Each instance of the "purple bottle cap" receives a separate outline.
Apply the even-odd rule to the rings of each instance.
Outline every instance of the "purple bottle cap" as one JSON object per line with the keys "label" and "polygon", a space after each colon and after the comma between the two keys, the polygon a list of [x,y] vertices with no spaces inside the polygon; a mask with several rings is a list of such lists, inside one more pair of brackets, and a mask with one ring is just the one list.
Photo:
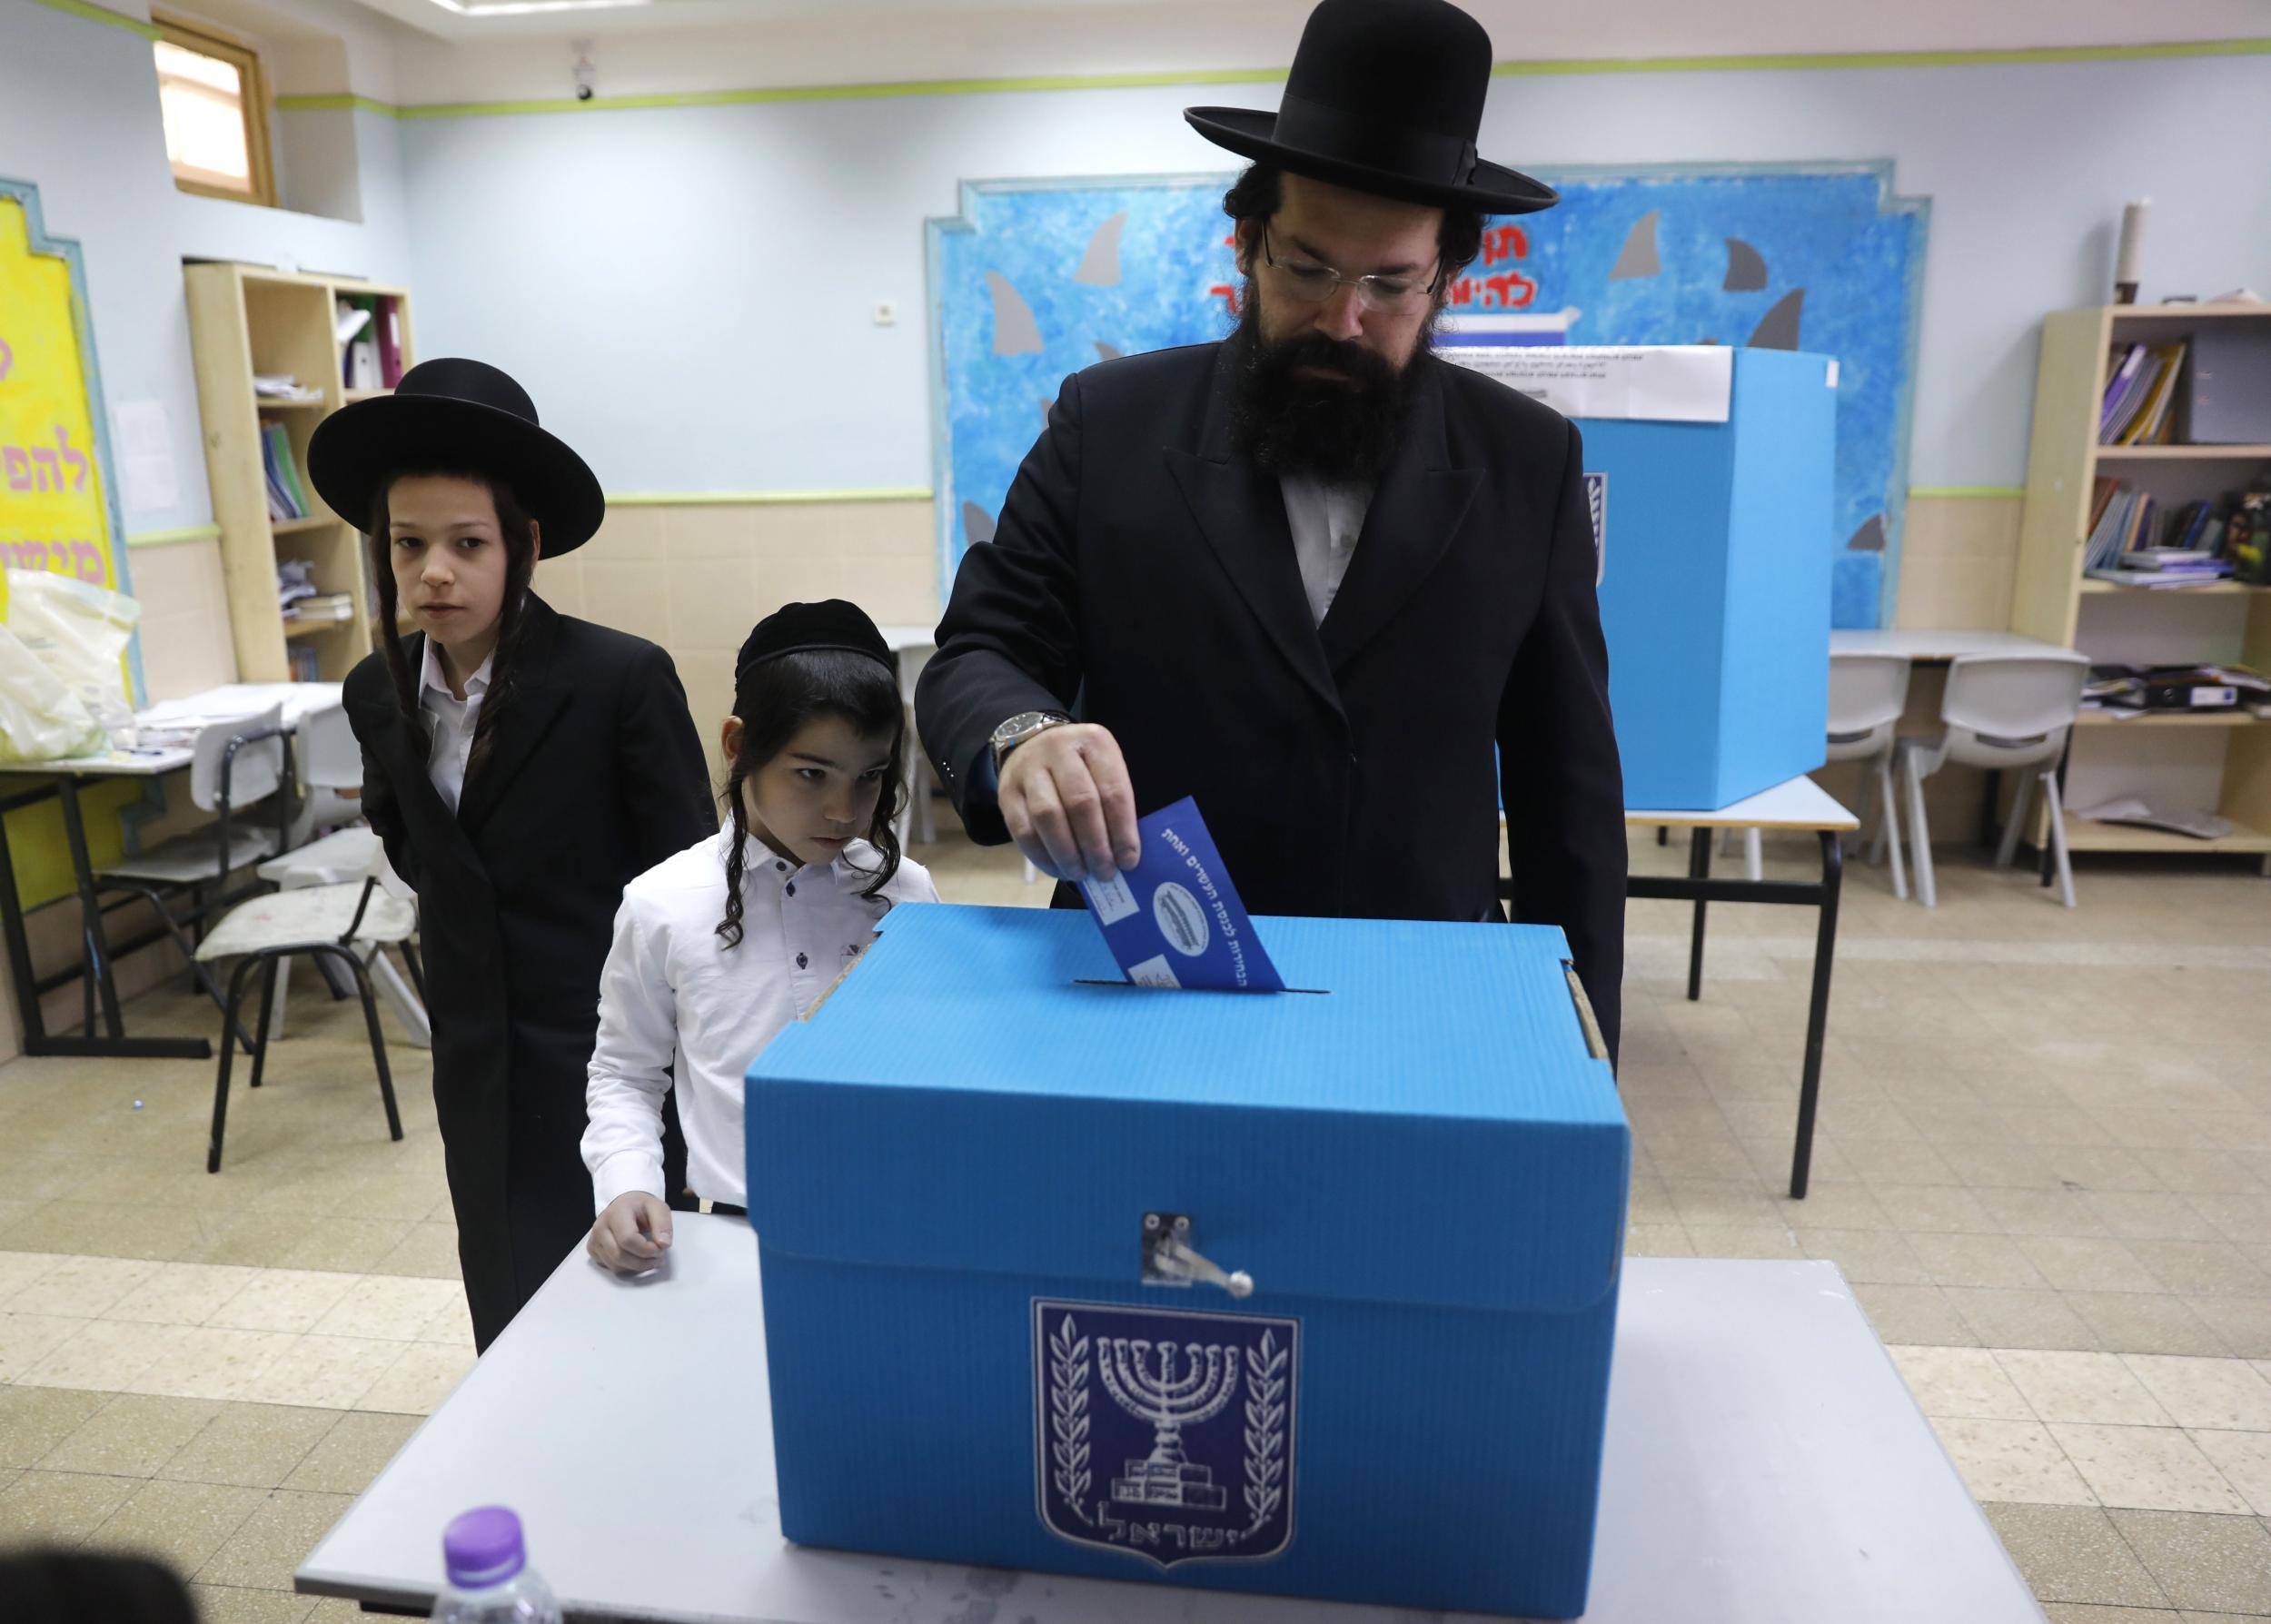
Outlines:
{"label": "purple bottle cap", "polygon": [[480,1589],[500,1584],[520,1573],[525,1565],[522,1529],[516,1513],[504,1507],[486,1507],[466,1511],[446,1527],[442,1542],[448,1582],[461,1589]]}

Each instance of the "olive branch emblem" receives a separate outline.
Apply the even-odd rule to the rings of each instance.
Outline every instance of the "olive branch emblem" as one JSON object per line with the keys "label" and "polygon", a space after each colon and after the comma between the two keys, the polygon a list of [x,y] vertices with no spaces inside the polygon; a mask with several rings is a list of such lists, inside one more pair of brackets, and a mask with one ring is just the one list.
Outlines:
{"label": "olive branch emblem", "polygon": [[1073,1318],[1067,1313],[1049,1340],[1053,1482],[1068,1509],[1086,1524],[1091,1520],[1081,1501],[1090,1484],[1088,1392],[1090,1344],[1086,1336],[1077,1336]]}
{"label": "olive branch emblem", "polygon": [[1247,1370],[1245,1441],[1246,1446],[1245,1501],[1252,1519],[1247,1534],[1257,1532],[1282,1502],[1284,1492],[1285,1424],[1288,1408],[1284,1401],[1288,1350],[1277,1346],[1274,1331],[1265,1331],[1258,1346],[1245,1350]]}

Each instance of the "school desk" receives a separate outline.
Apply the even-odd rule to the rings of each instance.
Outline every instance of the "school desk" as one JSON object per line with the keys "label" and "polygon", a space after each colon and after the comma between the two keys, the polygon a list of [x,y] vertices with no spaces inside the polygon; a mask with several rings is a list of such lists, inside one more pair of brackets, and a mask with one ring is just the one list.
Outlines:
{"label": "school desk", "polygon": [[[521,1515],[531,1560],[570,1614],[723,1624],[941,1624],[980,1619],[1051,1624],[1402,1624],[1413,1615],[1396,1609],[990,1570],[788,1546],[778,1532],[757,1245],[741,1220],[679,1214],[667,1273],[625,1283],[573,1254],[296,1571],[297,1589],[423,1617],[441,1581],[441,1530],[459,1510],[501,1502]],[[2043,1616],[1832,1263],[1633,1258],[1624,1263],[1589,1624],[2041,1624]]]}
{"label": "school desk", "polygon": [[[128,944],[112,945],[104,935],[79,794],[85,786],[103,778],[154,779],[190,767],[193,753],[189,748],[165,748],[45,761],[0,763],[0,777],[31,780],[29,787],[0,794],[0,933],[4,933],[13,988],[24,1029],[23,1053],[29,1055],[210,1059],[207,1040],[129,1036],[124,1030],[114,976],[114,958],[164,938],[156,929]],[[34,975],[24,908],[15,878],[4,815],[52,797],[58,799],[71,857],[80,914],[83,961],[44,977]],[[342,703],[339,683],[233,684],[154,706],[135,714],[138,727],[179,727],[188,722],[258,715],[280,704],[286,730]],[[41,995],[76,979],[84,980],[86,1003],[84,1031],[75,1036],[48,1033],[41,1005]],[[95,1030],[97,1002],[104,1031]]]}

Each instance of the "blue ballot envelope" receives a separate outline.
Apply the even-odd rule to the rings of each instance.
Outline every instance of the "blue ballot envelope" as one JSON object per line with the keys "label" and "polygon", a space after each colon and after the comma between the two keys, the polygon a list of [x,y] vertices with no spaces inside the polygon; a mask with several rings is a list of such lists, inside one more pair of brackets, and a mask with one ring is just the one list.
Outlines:
{"label": "blue ballot envelope", "polygon": [[1572,1618],[1586,1605],[1631,1154],[1627,1123],[1557,928],[1279,917],[1261,921],[1287,985],[1314,990],[1273,996],[1126,984],[1093,924],[1070,911],[928,906],[895,908],[876,944],[813,1017],[781,1033],[747,1074],[749,1206],[760,1249],[781,1525],[791,1540],[940,1561],[1423,1608]]}
{"label": "blue ballot envelope", "polygon": [[1262,945],[1194,799],[1186,797],[1138,821],[1140,853],[1137,864],[1107,881],[1084,880],[1078,887],[1116,961],[1131,982],[1155,987],[1190,986],[1264,992],[1283,991],[1284,984]]}

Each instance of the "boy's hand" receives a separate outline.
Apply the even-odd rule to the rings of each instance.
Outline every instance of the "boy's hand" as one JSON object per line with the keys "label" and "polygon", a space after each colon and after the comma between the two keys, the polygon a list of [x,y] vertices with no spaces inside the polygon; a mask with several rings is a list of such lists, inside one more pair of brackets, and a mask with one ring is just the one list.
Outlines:
{"label": "boy's hand", "polygon": [[588,1253],[597,1263],[619,1273],[636,1274],[656,1268],[671,1244],[672,1214],[663,1201],[644,1192],[631,1192],[617,1198],[597,1217],[588,1241]]}

